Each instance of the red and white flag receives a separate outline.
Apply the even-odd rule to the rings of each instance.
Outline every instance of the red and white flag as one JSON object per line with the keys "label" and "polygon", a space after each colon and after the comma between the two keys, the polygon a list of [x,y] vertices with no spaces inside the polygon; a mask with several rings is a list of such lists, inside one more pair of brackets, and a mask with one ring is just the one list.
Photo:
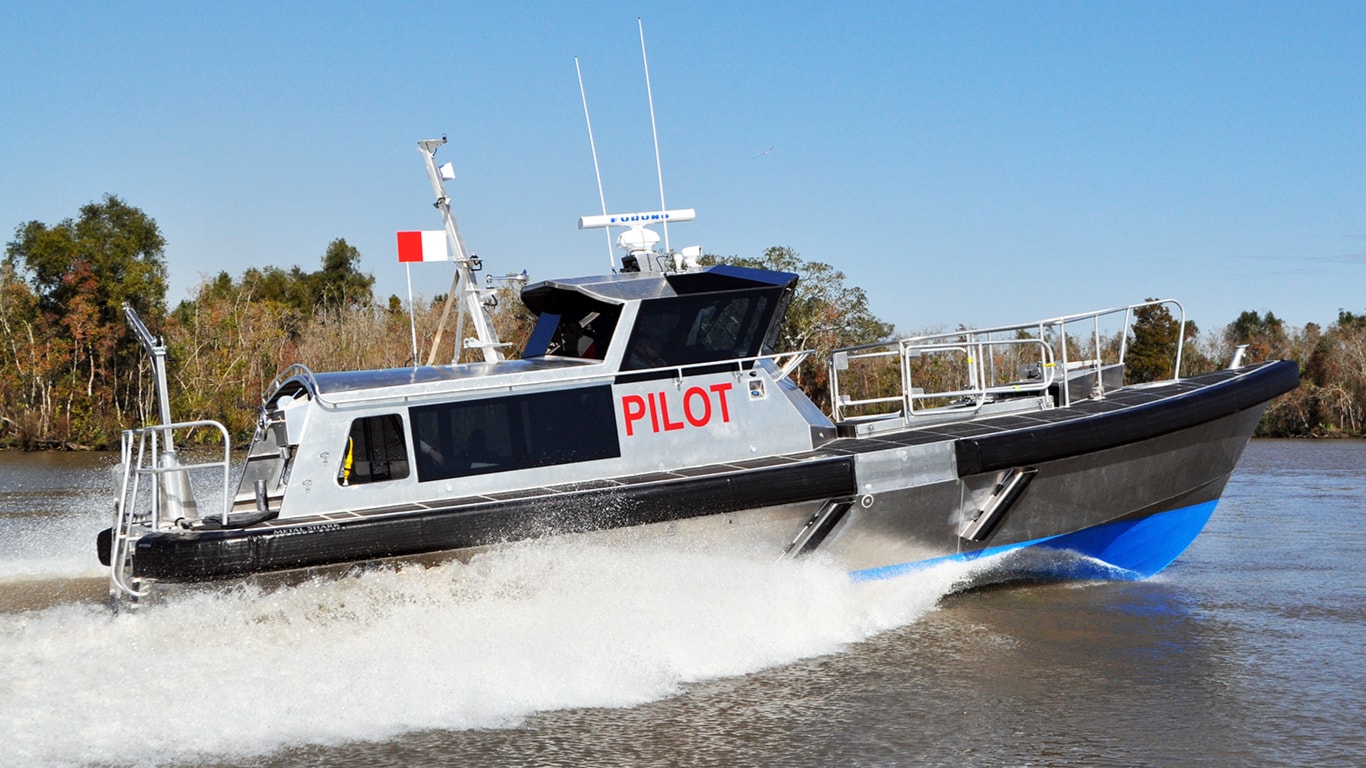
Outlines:
{"label": "red and white flag", "polygon": [[446,261],[450,261],[446,231],[419,231],[397,232],[398,255],[400,263]]}

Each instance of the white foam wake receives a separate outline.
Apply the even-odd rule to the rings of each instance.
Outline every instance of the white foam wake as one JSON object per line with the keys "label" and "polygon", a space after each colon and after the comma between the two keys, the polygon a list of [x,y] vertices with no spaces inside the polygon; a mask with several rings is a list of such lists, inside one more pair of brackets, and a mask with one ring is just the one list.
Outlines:
{"label": "white foam wake", "polygon": [[967,566],[952,564],[884,583],[853,584],[842,570],[815,559],[798,562],[663,549],[659,544],[607,547],[574,539],[518,545],[483,554],[466,564],[397,568],[267,591],[249,586],[184,594],[136,613],[112,614],[101,606],[72,604],[0,618],[0,764],[52,765],[106,761],[137,763],[262,754],[286,745],[384,738],[419,728],[459,729],[513,725],[534,712],[566,707],[627,706],[672,695],[688,682],[741,674],[825,653],[920,617],[965,573]]}

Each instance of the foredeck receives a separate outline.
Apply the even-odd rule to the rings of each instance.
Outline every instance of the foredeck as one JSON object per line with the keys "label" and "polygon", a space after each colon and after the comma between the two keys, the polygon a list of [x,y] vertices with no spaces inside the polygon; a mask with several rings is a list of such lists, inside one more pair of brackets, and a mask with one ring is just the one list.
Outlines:
{"label": "foredeck", "polygon": [[1151,386],[1131,386],[1110,391],[1103,399],[1076,401],[1070,406],[996,416],[979,416],[955,422],[913,425],[868,436],[843,437],[821,447],[821,451],[849,455],[957,440],[958,475],[962,476],[1012,467],[1024,457],[1035,462],[1068,457],[1172,432],[1260,405],[1299,385],[1298,365],[1287,361],[1272,361],[1233,370],[1225,370]]}

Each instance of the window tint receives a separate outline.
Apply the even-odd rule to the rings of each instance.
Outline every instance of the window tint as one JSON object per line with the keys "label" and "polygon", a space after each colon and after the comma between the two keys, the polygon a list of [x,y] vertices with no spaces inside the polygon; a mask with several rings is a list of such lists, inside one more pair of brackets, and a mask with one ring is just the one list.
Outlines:
{"label": "window tint", "polygon": [[658,299],[643,302],[627,349],[624,369],[631,370],[717,361],[758,355],[774,312],[771,292],[749,291]]}
{"label": "window tint", "polygon": [[395,413],[353,420],[343,455],[343,461],[337,478],[341,485],[356,485],[379,481],[403,479],[409,475],[409,465],[400,417]]}
{"label": "window tint", "polygon": [[617,457],[620,453],[610,387],[594,387],[415,407],[410,409],[419,481],[425,481]]}
{"label": "window tint", "polygon": [[603,360],[620,314],[620,306],[596,305],[569,307],[561,314],[546,312],[541,314],[524,350],[523,357],[528,358],[549,355]]}

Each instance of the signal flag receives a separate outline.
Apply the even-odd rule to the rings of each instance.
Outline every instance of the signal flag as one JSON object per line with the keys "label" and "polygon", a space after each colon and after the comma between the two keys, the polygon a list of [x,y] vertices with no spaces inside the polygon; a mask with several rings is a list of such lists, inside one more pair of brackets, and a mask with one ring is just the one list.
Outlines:
{"label": "signal flag", "polygon": [[400,263],[450,261],[447,238],[445,230],[438,231],[419,231],[397,232],[398,259]]}

